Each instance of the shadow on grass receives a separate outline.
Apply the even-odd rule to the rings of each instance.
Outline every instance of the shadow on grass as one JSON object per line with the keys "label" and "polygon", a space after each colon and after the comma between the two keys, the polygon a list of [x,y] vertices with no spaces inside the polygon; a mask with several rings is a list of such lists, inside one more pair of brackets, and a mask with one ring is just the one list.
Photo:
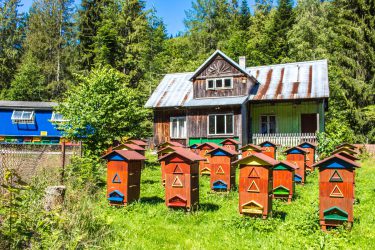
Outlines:
{"label": "shadow on grass", "polygon": [[161,198],[156,196],[151,196],[153,197],[141,197],[140,201],[138,202],[142,203],[155,205],[157,204],[164,203],[164,199]]}
{"label": "shadow on grass", "polygon": [[220,207],[219,205],[211,203],[201,203],[199,206],[199,210],[202,211],[217,211]]}
{"label": "shadow on grass", "polygon": [[283,221],[285,221],[287,214],[286,212],[282,211],[273,211],[272,214],[273,212],[273,216],[271,217],[275,218],[279,218]]}
{"label": "shadow on grass", "polygon": [[146,184],[154,184],[160,181],[153,180],[147,179],[149,180],[142,180],[142,185],[143,183]]}

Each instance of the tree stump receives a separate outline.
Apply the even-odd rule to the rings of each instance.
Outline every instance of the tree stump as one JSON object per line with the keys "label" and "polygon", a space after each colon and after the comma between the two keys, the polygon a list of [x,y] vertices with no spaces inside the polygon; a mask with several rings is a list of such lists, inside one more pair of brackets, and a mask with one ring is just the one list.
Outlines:
{"label": "tree stump", "polygon": [[66,188],[65,186],[50,186],[46,188],[45,193],[44,204],[44,208],[46,211],[50,211],[62,206],[64,199],[65,192]]}

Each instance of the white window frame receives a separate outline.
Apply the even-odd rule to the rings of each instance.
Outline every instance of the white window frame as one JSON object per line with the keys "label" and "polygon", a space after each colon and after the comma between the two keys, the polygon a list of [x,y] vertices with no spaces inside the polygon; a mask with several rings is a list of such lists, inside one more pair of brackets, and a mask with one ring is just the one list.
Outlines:
{"label": "white window frame", "polygon": [[56,112],[53,112],[51,116],[50,122],[55,123],[64,122],[69,121],[63,118],[61,119],[56,119],[56,117],[54,117],[58,114],[59,116],[60,114]]}
{"label": "white window frame", "polygon": [[[13,112],[11,118],[13,124],[34,124],[35,122],[35,112],[32,110],[13,110]],[[24,113],[31,113],[29,117],[28,118],[24,118]],[[21,112],[21,113],[20,117],[15,117],[15,113],[17,112]]]}
{"label": "white window frame", "polygon": [[[214,90],[229,89],[233,89],[233,77],[225,77],[221,78],[210,78],[206,79],[206,90]],[[225,87],[225,80],[227,80],[228,78],[231,82],[231,86],[229,87]],[[218,80],[222,80],[222,87],[217,87],[216,85],[216,81]],[[215,81],[213,83],[213,88],[209,88],[208,83],[211,80]]]}
{"label": "white window frame", "polygon": [[270,121],[269,117],[272,116],[276,117],[275,118],[275,132],[274,134],[278,133],[278,127],[277,116],[274,114],[263,114],[259,116],[259,133],[262,134],[263,134],[262,131],[262,117],[265,116],[267,117],[267,133],[265,134],[272,134],[268,132],[271,130],[270,129]]}
{"label": "white window frame", "polygon": [[[207,117],[207,134],[213,136],[231,135],[234,135],[234,118],[235,118],[233,113],[221,113],[223,114],[217,113],[219,114],[209,114]],[[225,133],[217,133],[217,125],[216,127],[217,121],[217,116],[219,115],[225,115],[225,119],[224,126]],[[209,127],[210,123],[209,125],[210,116],[215,116],[215,133],[213,134],[210,133]],[[232,133],[226,133],[227,129],[227,116],[230,115],[232,116]]]}
{"label": "white window frame", "polygon": [[[173,139],[186,139],[187,137],[187,129],[186,124],[187,124],[186,120],[186,116],[178,116],[176,117],[170,117],[170,138]],[[177,137],[173,137],[173,130],[172,132],[173,126],[173,120],[177,120]],[[179,130],[180,130],[180,124],[181,120],[184,120],[183,128],[184,130],[184,132],[181,137],[180,134],[181,134]]]}

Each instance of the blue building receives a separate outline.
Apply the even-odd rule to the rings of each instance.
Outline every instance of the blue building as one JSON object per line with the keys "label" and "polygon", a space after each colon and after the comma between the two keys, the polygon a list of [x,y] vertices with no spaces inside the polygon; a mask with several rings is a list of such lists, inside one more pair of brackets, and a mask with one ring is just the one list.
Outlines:
{"label": "blue building", "polygon": [[39,102],[17,101],[0,101],[0,143],[25,144],[59,144],[62,136],[62,131],[58,131],[56,124],[59,122],[64,121],[61,115],[53,111],[53,108],[58,104],[51,102]]}

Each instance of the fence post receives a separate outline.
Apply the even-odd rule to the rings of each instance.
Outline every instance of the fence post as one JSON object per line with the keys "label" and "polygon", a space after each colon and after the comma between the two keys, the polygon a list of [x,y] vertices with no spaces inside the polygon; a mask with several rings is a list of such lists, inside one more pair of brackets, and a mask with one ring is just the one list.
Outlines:
{"label": "fence post", "polygon": [[61,172],[61,178],[60,182],[62,186],[64,183],[65,167],[66,154],[64,153],[66,153],[65,146],[65,141],[63,141],[61,145],[61,155],[62,153],[61,164],[62,169]]}

